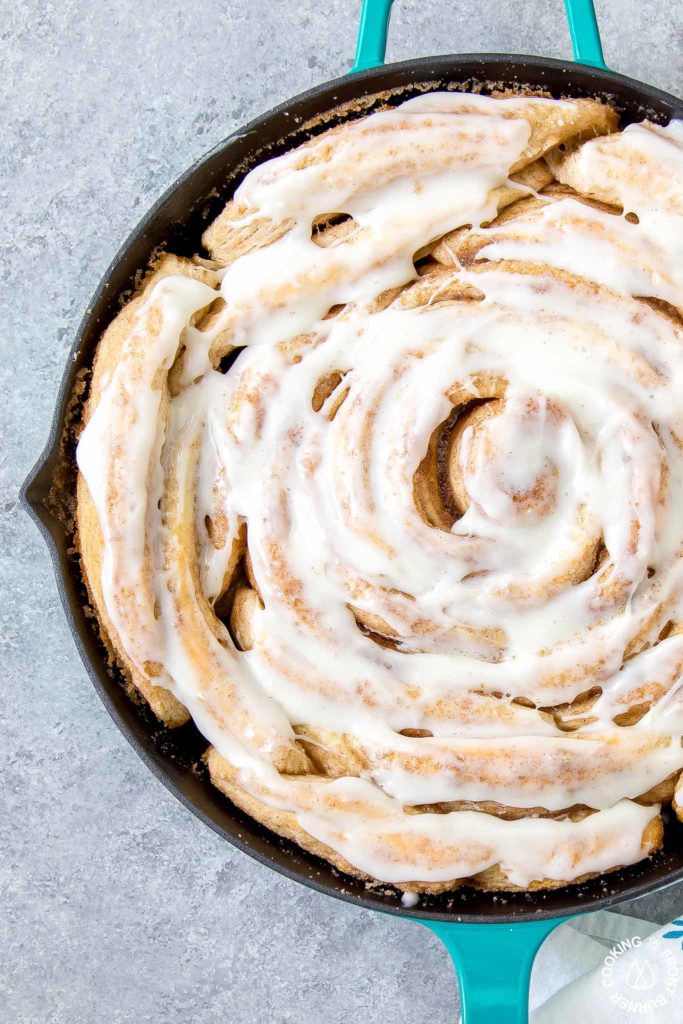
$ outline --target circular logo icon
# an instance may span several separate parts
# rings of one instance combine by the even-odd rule
[[[608,991],[610,1002],[624,1012],[636,1015],[652,1013],[665,1007],[672,1002],[679,986],[680,972],[678,960],[672,948],[662,943],[661,939],[654,937],[644,942],[636,935],[634,938],[623,940],[612,947],[604,959],[601,975],[602,985]]]

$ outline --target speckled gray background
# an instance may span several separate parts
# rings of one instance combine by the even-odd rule
[[[19,487],[45,441],[62,366],[80,315],[112,253],[154,198],[191,162],[241,123],[284,99],[345,70],[354,49],[356,0],[257,0],[243,4],[230,0],[111,0],[106,5],[83,0],[3,0],[0,4],[0,171],[1,445],[0,456],[0,649],[2,660],[0,715],[1,828],[0,1021],[30,1024],[224,1024],[442,1022],[457,1020],[455,980],[439,941],[421,928],[337,904],[272,874],[219,840],[185,811],[145,769],[112,724],[87,679],[65,624],[43,541],[16,504]],[[520,51],[569,56],[569,43],[560,0],[472,3],[461,0],[401,0],[393,18],[390,59],[447,51]],[[683,0],[597,0],[607,60],[617,69],[680,94],[683,90]],[[683,908],[683,892],[671,890],[627,908],[638,915],[664,921]]]

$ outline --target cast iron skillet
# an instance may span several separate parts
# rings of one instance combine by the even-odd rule
[[[396,892],[371,890],[267,830],[231,805],[195,767],[206,745],[192,723],[176,731],[165,730],[145,708],[133,703],[107,664],[101,644],[84,609],[85,599],[64,496],[72,487],[73,454],[69,426],[79,407],[73,392],[87,376],[97,341],[139,272],[159,246],[187,256],[199,250],[202,228],[213,219],[250,168],[340,121],[358,115],[358,109],[342,106],[388,89],[392,103],[416,94],[418,85],[434,88],[500,83],[540,87],[556,96],[604,96],[617,106],[626,122],[647,117],[666,124],[671,117],[683,117],[683,101],[605,69],[591,0],[566,0],[577,64],[545,58],[494,54],[441,56],[382,66],[391,0],[364,0],[354,73],[313,89],[259,117],[224,141],[177,180],[144,217],[113,260],[86,310],[64,373],[51,432],[44,451],[22,489],[22,500],[48,544],[65,610],[77,647],[95,687],[115,722],[151,771],[187,808],[229,842],[263,864],[318,891],[362,907],[419,920],[438,932],[456,960],[467,1021],[526,1020],[529,972],[537,948],[553,927],[569,916],[606,907],[649,893],[683,878],[683,826],[668,820],[664,849],[649,861],[584,884],[545,893],[500,896],[468,890],[422,899],[414,908],[403,907]],[[341,106],[331,117],[320,117]]]

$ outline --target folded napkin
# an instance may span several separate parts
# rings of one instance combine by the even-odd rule
[[[539,951],[533,969],[531,992],[531,1024],[568,1024],[572,1022],[610,1024],[640,1023],[679,1024],[683,1021],[683,917],[663,927],[634,917],[604,912],[584,915],[554,930]]]

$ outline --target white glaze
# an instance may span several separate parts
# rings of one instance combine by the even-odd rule
[[[522,114],[526,102],[431,94],[365,120],[337,137],[328,160],[302,168],[298,151],[264,164],[249,175],[236,196],[261,216],[295,223],[279,240],[232,263],[220,276],[225,309],[212,333],[183,327],[219,292],[175,275],[154,286],[137,318],[140,330],[155,311],[163,325],[137,362],[134,332],[83,433],[77,457],[102,522],[105,556],[102,584],[106,607],[126,652],[140,671],[157,662],[164,671],[153,678],[182,699],[204,735],[239,772],[240,785],[272,806],[292,812],[305,830],[373,877],[390,882],[455,880],[499,863],[514,885],[540,878],[569,879],[642,857],[641,831],[659,811],[631,801],[682,766],[683,703],[679,698],[683,639],[675,635],[651,648],[666,621],[681,621],[683,513],[683,339],[678,326],[630,297],[643,294],[681,304],[680,126],[629,129],[622,137],[652,162],[665,185],[645,188],[620,180],[618,142],[599,140],[582,147],[583,175],[618,185],[624,209],[638,214],[639,225],[566,199],[549,205],[532,228],[519,227],[513,239],[492,235],[486,258],[525,260],[569,271],[613,289],[596,297],[590,285],[574,287],[547,273],[453,271],[485,294],[480,303],[368,313],[367,304],[381,291],[413,278],[413,252],[455,226],[484,223],[495,211],[494,189],[505,184],[529,140],[524,117],[503,118],[506,101]],[[458,382],[476,398],[483,371],[507,381],[504,410],[478,434],[464,432],[461,456],[471,506],[449,533],[427,526],[414,507],[413,480],[433,430],[450,414],[449,387]],[[192,551],[162,524],[156,501],[170,472],[181,483],[186,518],[199,537],[201,586],[210,602],[219,594],[233,538],[247,521],[250,555],[264,606],[254,617],[254,646],[246,653],[209,631],[197,598],[181,612],[180,595],[193,594]],[[293,742],[297,722],[356,737],[370,766],[361,779],[286,778],[272,764]],[[508,822],[476,811],[406,815],[402,806],[460,799],[558,811],[580,802],[597,810],[582,821],[529,818]],[[603,692],[575,733],[561,732],[549,716],[510,701],[522,695],[541,707],[568,702],[595,685]],[[309,237],[315,214],[350,212],[359,227],[346,243],[321,250]],[[162,420],[155,374],[172,363],[183,335],[185,385]],[[341,371],[347,396],[332,420],[310,406],[315,384],[331,371]],[[564,569],[602,536],[609,556],[600,570],[574,586],[562,581]],[[397,651],[379,646],[359,630],[349,605],[381,617],[400,638]],[[226,329],[245,350],[225,377],[210,367],[209,344]],[[614,724],[642,685],[659,685],[650,712],[628,729]],[[546,473],[552,481],[544,507],[521,511],[513,498]],[[203,521],[221,512],[229,523],[228,542],[214,549]],[[280,344],[305,331],[315,337],[296,363]],[[332,304],[353,303],[343,318],[320,320]],[[628,645],[642,630],[642,651],[622,666]],[[399,735],[407,729],[431,729],[432,739]],[[121,416],[122,397],[135,403],[134,415]],[[400,857],[386,836],[405,836]],[[282,579],[298,581],[294,598]]]

